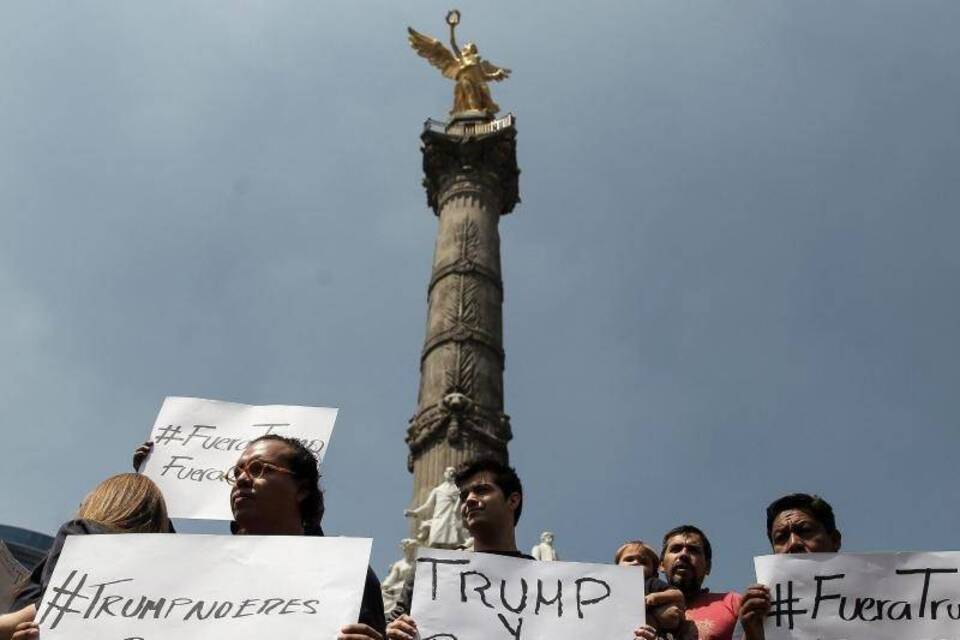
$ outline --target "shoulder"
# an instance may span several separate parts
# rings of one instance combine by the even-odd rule
[[[47,553],[32,570],[26,581],[19,586],[14,598],[12,609],[19,609],[32,604],[38,605],[61,553],[67,537],[74,535],[81,535],[94,534],[106,532],[107,528],[93,521],[78,519],[66,522],[60,527],[50,548]]]
[[[102,524],[95,521],[83,519],[75,519],[62,524],[56,535],[57,539],[64,538],[69,535],[82,535],[106,533],[111,531],[110,527]]]
[[[706,607],[721,608],[729,610],[735,616],[739,613],[741,598],[740,594],[731,590],[730,592],[704,593],[699,600],[698,604]]]
[[[742,595],[734,591],[730,591],[723,594],[723,599],[724,603],[730,605],[736,610],[738,610],[742,599]]]
[[[54,541],[48,553],[49,556],[57,557],[62,549],[67,536],[98,534],[108,532],[110,529],[104,525],[91,520],[75,519],[64,523],[58,530],[55,536]]]
[[[719,606],[731,608],[735,610],[739,608],[740,596],[737,592],[714,592],[704,591],[690,604],[695,607],[715,607]]]

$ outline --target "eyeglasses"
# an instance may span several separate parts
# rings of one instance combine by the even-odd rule
[[[252,480],[261,479],[268,469],[272,471],[294,475],[294,472],[289,469],[267,462],[259,460],[254,460],[242,465],[236,465],[227,470],[225,475],[225,479],[229,484],[234,484],[238,481],[241,474],[245,474]]]

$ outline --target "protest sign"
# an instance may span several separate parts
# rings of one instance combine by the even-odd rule
[[[195,398],[167,397],[163,404],[149,438],[154,442],[154,449],[140,471],[156,482],[164,494],[170,517],[231,520],[232,516],[229,501],[230,486],[225,480],[225,472],[233,466],[251,440],[263,435],[273,433],[299,439],[322,461],[332,432],[338,409],[279,405],[255,406]]]
[[[341,626],[358,621],[372,541],[367,539],[290,536],[227,536],[148,534],[68,536],[36,617],[44,640],[206,640],[217,637],[238,640],[335,638]]]
[[[823,554],[775,555],[754,558],[757,581],[770,587],[772,604],[765,626],[765,640],[958,640],[960,634],[960,552],[931,552],[925,553]]]
[[[640,568],[565,562],[542,562],[484,553],[421,549],[418,555],[411,615],[416,621],[421,640],[513,640],[550,638],[554,640],[581,640],[585,638],[633,638],[633,630],[644,623],[644,573]]]
[[[2,540],[0,540],[0,612],[8,610],[12,603],[15,595],[15,590],[20,583],[27,577],[28,571],[16,560]]]

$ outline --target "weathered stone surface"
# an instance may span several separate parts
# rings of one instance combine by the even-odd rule
[[[461,123],[446,128],[430,121],[421,137],[427,201],[438,217],[438,232],[429,287],[426,335],[421,358],[421,377],[416,414],[411,418],[406,440],[410,451],[408,467],[414,474],[414,504],[421,504],[442,476],[444,469],[484,453],[504,460],[508,459],[507,444],[512,437],[509,418],[503,411],[503,375],[505,356],[502,345],[502,317],[503,285],[501,279],[499,217],[510,212],[519,200],[514,119],[511,115],[500,120],[467,126]]]

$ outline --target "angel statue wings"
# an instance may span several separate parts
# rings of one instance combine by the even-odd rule
[[[441,71],[444,76],[455,81],[454,102],[450,115],[475,115],[491,118],[500,110],[498,105],[493,101],[487,83],[491,81],[501,81],[509,77],[511,70],[494,65],[481,57],[475,44],[470,41],[460,49],[455,41],[455,29],[460,20],[460,11],[454,10],[447,13],[447,22],[450,27],[450,43],[453,51],[446,48],[438,39],[420,33],[408,26],[409,41],[413,49]]]

